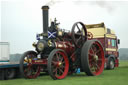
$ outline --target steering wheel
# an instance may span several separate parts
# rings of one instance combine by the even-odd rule
[[[85,25],[81,22],[78,22],[74,23],[73,27],[72,25],[71,35],[73,42],[74,43],[76,47],[80,48],[84,43],[87,39],[87,31]]]

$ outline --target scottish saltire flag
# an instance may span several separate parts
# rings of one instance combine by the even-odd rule
[[[36,39],[39,40],[40,40],[40,38],[39,34],[36,34]]]
[[[52,32],[48,31],[48,38],[56,38],[57,32]]]

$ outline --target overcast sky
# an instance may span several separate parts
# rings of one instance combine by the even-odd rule
[[[10,44],[10,53],[22,53],[28,50],[35,49],[32,47],[32,43],[36,41],[36,35],[37,33],[41,33],[43,29],[42,28],[42,13],[41,6],[46,5],[44,4],[50,5],[49,16],[50,14],[49,18],[53,20],[56,16],[57,20],[62,24],[60,24],[60,28],[64,29],[71,30],[73,24],[78,21],[81,21],[86,24],[94,24],[104,22],[106,26],[107,27],[113,29],[116,33],[118,37],[121,41],[120,48],[128,48],[128,37],[127,39],[128,33],[128,1],[121,1],[117,0],[111,1],[94,1],[72,0],[4,0],[2,1],[1,2],[1,18],[0,41],[9,42]]]

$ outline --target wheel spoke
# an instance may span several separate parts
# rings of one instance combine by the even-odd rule
[[[81,35],[78,40],[77,38],[76,44],[77,43],[78,45],[78,43],[81,39]]]
[[[63,75],[63,70],[59,68],[59,70]]]
[[[92,57],[90,60],[89,58],[89,62],[92,62],[93,61]]]
[[[58,53],[56,53],[57,61],[59,61],[59,57]]]
[[[93,71],[97,72],[95,71],[97,70],[96,67],[97,69],[96,63],[97,62],[93,62],[92,64],[93,68]]]
[[[102,61],[102,59],[98,59],[98,61]]]
[[[97,69],[96,64],[93,64],[94,71],[95,73]]]
[[[101,50],[100,49],[96,51],[96,54],[100,52]]]
[[[95,64],[97,68],[98,71],[100,68],[98,65],[99,64]]]
[[[60,61],[62,62],[64,60],[62,56]]]
[[[81,31],[79,27],[77,23],[76,25],[78,29],[80,33]]]
[[[55,75],[57,75],[57,69],[55,72]]]
[[[59,68],[63,68],[62,69],[66,66],[63,65]]]
[[[94,52],[93,48],[91,46],[90,50],[91,49],[93,55],[95,55]]]
[[[65,61],[63,61],[62,64],[65,64]]]
[[[57,66],[53,71],[53,73],[57,71]]]
[[[100,70],[100,68],[97,61],[96,61],[92,63],[94,64],[93,65],[95,69],[95,73],[97,70]]]
[[[58,63],[56,61],[52,61],[52,64],[56,65]]]
[[[95,72],[96,70],[94,65],[92,64],[91,70],[93,71],[91,72]]]
[[[96,56],[94,54],[90,53],[88,54],[93,57],[94,56]]]
[[[59,61],[63,61],[63,57],[60,53],[59,56]]]

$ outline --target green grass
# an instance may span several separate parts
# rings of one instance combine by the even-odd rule
[[[0,85],[128,85],[128,61],[121,61],[120,63],[120,67],[116,68],[113,70],[104,70],[104,71],[101,75],[97,76],[87,76],[83,73],[79,74],[74,74],[70,76],[67,76],[65,79],[61,80],[52,80],[52,78],[51,77],[46,75],[38,77],[37,79],[26,79],[22,78],[10,80],[2,80],[0,81]]]

